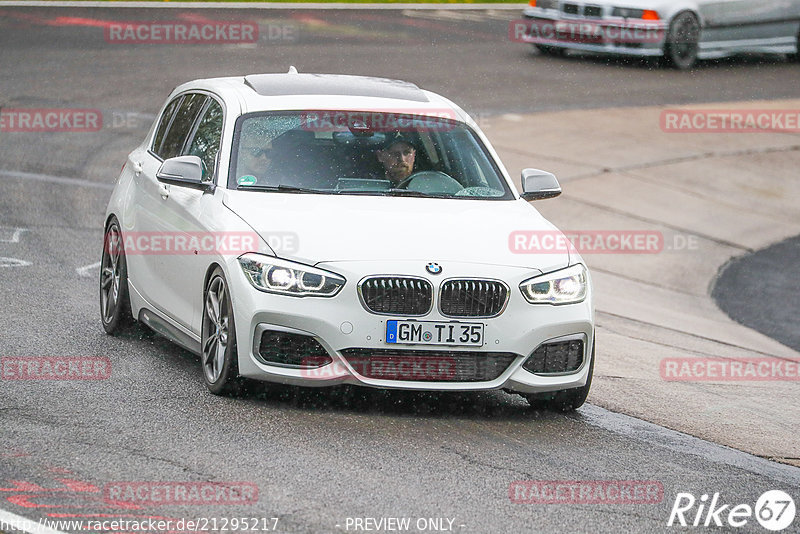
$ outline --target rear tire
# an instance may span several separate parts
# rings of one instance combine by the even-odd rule
[[[671,21],[666,38],[664,59],[668,65],[681,70],[687,70],[695,65],[699,48],[700,30],[700,25],[696,16],[691,11],[685,11],[676,15]]]
[[[114,335],[127,328],[133,326],[135,322],[132,316],[130,303],[126,261],[122,235],[117,217],[112,217],[105,230],[100,269],[100,297],[101,319],[103,327],[107,334]]]
[[[523,395],[529,403],[532,409],[537,410],[548,409],[546,410],[561,412],[570,412],[574,411],[584,404],[591,387],[595,357],[594,342],[586,384],[582,387],[563,390],[550,393]]]
[[[800,62],[800,32],[799,30],[796,40],[796,44],[797,50],[795,53],[789,54],[787,56],[790,61],[796,62]]]

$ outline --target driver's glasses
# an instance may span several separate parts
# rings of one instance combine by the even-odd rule
[[[405,149],[391,150],[384,150],[385,154],[386,154],[394,159],[405,159],[409,157],[415,153],[415,150],[412,148],[403,148]]]

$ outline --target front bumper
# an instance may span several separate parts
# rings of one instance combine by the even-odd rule
[[[428,315],[413,318],[420,321],[468,322],[484,324],[484,345],[479,347],[467,347],[389,344],[385,342],[386,321],[409,317],[377,315],[366,310],[359,299],[356,284],[366,275],[402,273],[425,278],[433,285],[436,296],[442,278],[425,272],[423,262],[393,262],[390,268],[383,262],[334,262],[318,266],[345,276],[347,282],[342,290],[333,298],[286,297],[260,292],[252,287],[236,263],[230,265],[229,277],[236,324],[240,375],[250,378],[287,384],[315,387],[348,384],[394,389],[460,391],[502,389],[522,393],[538,393],[580,387],[586,383],[594,339],[593,334],[594,324],[591,283],[585,300],[580,303],[560,306],[532,305],[525,301],[518,287],[521,282],[536,274],[532,269],[448,262],[444,267],[449,277],[493,278],[505,281],[511,291],[504,311],[497,317],[452,319],[441,315],[436,301]],[[500,353],[511,355],[510,362],[495,379],[477,381],[439,380],[434,379],[414,380],[405,375],[398,379],[369,377],[344,354],[378,352],[394,349],[395,353],[447,353],[446,357],[456,359],[461,356],[474,360]],[[330,358],[330,362],[320,367],[310,368],[266,362],[258,352],[263,331],[275,331],[312,337]],[[579,368],[563,374],[534,374],[521,367],[541,344],[559,339],[581,339],[583,343],[583,361]]]
[[[550,14],[545,10],[530,8],[523,12],[524,19],[518,25],[511,28],[512,39],[522,42],[559,48],[609,54],[616,54],[641,57],[658,57],[663,55],[667,29],[666,24],[660,21],[647,22],[633,21],[616,18],[602,18],[566,17]]]

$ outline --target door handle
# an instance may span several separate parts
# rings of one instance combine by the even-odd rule
[[[159,192],[161,197],[165,200],[169,197],[170,193],[170,188],[169,184],[159,183]]]

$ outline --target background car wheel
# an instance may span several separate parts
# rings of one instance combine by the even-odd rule
[[[241,393],[243,382],[238,375],[238,355],[236,345],[236,336],[232,305],[228,285],[221,269],[217,267],[212,274],[204,291],[204,305],[201,335],[201,358],[204,380],[210,392],[217,395],[232,395]]]
[[[534,44],[534,48],[538,50],[542,55],[554,57],[562,57],[566,54],[566,50],[563,48],[546,45]]]
[[[800,62],[800,32],[799,30],[796,40],[796,44],[797,50],[796,52],[792,54],[788,54],[787,56],[790,61]]]
[[[684,11],[675,16],[670,24],[666,39],[665,50],[665,60],[667,64],[681,70],[686,70],[691,68],[696,62],[699,48],[700,30],[700,25],[696,16],[692,13],[688,11]]]
[[[128,289],[126,258],[119,224],[117,218],[112,218],[106,228],[100,269],[100,298],[101,318],[104,330],[109,334],[114,334],[128,326],[132,326],[134,322],[131,312]]]
[[[584,404],[591,387],[595,357],[594,344],[588,373],[587,382],[583,387],[569,389],[547,394],[541,394],[525,395],[532,409],[538,410],[545,409],[561,412],[570,412],[575,410]]]

